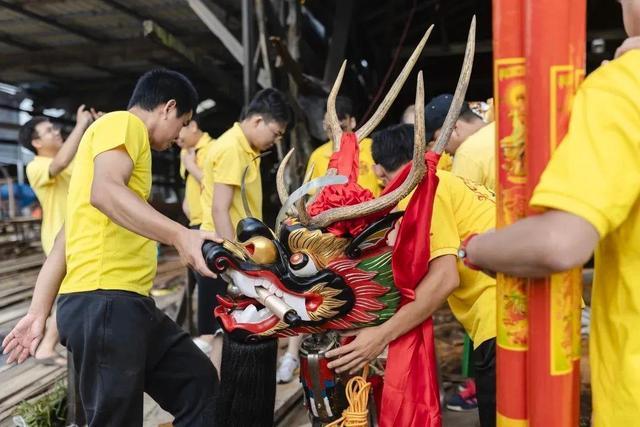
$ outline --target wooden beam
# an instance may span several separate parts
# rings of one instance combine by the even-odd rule
[[[255,70],[252,58],[255,50],[255,35],[253,21],[254,13],[253,0],[242,0],[242,27],[243,49],[243,78],[244,100],[244,105],[248,105],[255,91]]]
[[[256,19],[258,24],[259,36],[259,44],[262,56],[262,62],[265,72],[265,80],[263,87],[273,87],[273,78],[271,60],[267,43],[266,18],[264,7],[263,0],[256,0]]]
[[[36,49],[39,47],[32,43],[17,39],[7,34],[0,34],[0,42],[16,47],[23,49]]]
[[[205,55],[199,55],[172,34],[151,20],[147,20],[143,22],[143,32],[145,37],[178,54],[195,66],[199,73],[214,85],[226,98],[234,103],[239,103],[238,96],[242,89],[237,83],[237,80],[223,71],[218,67],[213,59]]]
[[[10,3],[4,0],[0,0],[0,7],[2,7],[13,12],[45,24],[71,34],[96,42],[101,42],[106,40],[105,38],[97,36],[94,33],[87,30],[66,24],[63,24],[56,20],[42,15],[37,14],[26,9],[15,3]]]
[[[240,43],[218,18],[204,3],[202,0],[187,0],[188,4],[194,12],[210,30],[223,44],[235,59],[242,65],[244,65],[243,52],[243,47]]]
[[[134,39],[100,45],[100,49],[93,49],[90,45],[82,44],[46,49],[33,50],[29,51],[14,53],[7,53],[0,56],[0,69],[4,70],[19,69],[31,66],[45,66],[50,67],[61,66],[76,63],[81,63],[103,67],[121,63],[132,58],[146,59],[153,56],[155,46],[146,39]]]
[[[355,2],[350,1],[336,3],[336,10],[334,15],[333,30],[329,46],[327,59],[325,66],[323,81],[328,84],[332,82],[335,78],[345,57],[345,53],[349,32],[350,24],[353,12]]]
[[[155,17],[145,16],[140,13],[130,6],[125,5],[115,0],[100,0],[102,3],[106,4],[112,8],[132,18],[137,20],[141,23],[146,20],[150,19],[156,22],[163,27],[170,31],[175,32],[175,28],[171,25],[165,21],[159,19]]]

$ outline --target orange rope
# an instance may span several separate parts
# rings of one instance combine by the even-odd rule
[[[343,412],[341,418],[327,425],[326,427],[368,427],[368,403],[369,391],[372,385],[366,379],[368,376],[369,366],[366,365],[361,376],[356,376],[350,379],[346,386],[346,395],[349,405]]]

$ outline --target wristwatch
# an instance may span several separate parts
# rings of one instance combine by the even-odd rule
[[[478,235],[477,233],[473,233],[466,238],[462,242],[458,250],[457,254],[458,258],[462,261],[465,266],[473,270],[482,271],[482,268],[470,262],[467,256],[468,255],[467,250],[467,246],[470,240]]]

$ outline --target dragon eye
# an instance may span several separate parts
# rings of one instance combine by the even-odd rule
[[[313,260],[306,254],[299,252],[292,255],[289,261],[291,270],[293,274],[299,277],[309,277],[317,273],[318,269]]]
[[[274,263],[277,259],[277,250],[272,240],[269,239],[262,236],[255,236],[240,244],[243,247],[246,254],[252,261],[258,264],[265,265]]]

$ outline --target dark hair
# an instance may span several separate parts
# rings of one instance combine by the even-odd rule
[[[192,115],[191,122],[192,122],[196,123],[197,127],[201,130],[202,130],[202,125],[203,119],[201,115],[194,112],[193,117]]]
[[[343,120],[347,118],[347,116],[353,116],[353,104],[350,98],[343,96],[337,96],[335,104],[336,109],[336,113],[339,120]],[[325,103],[325,112],[326,110],[326,101]]]
[[[395,171],[408,162],[412,160],[413,155],[414,133],[414,127],[410,124],[398,124],[374,133],[372,136],[373,143],[371,149],[373,158],[375,163],[379,164],[389,172]]]
[[[265,121],[275,121],[282,124],[288,125],[293,120],[293,111],[284,94],[279,90],[271,88],[267,88],[260,91],[256,94],[250,102],[243,110],[240,117],[240,121],[246,119],[254,115],[262,115]]]
[[[33,140],[39,137],[35,128],[38,124],[49,121],[48,117],[40,116],[36,116],[31,119],[22,126],[19,131],[18,136],[18,140],[20,144],[34,153],[37,154],[37,150],[35,148],[32,144]]]
[[[477,120],[482,120],[482,117],[481,117],[470,108],[470,107],[467,101],[463,102],[463,103],[459,117],[459,119],[469,123],[473,122]]]
[[[164,69],[154,69],[142,75],[137,82],[132,95],[129,101],[128,108],[137,106],[145,110],[150,111],[172,99],[176,100],[176,108],[178,117],[184,115],[183,114],[196,111],[198,100],[198,95],[196,90],[188,78],[182,74],[175,71]]]

